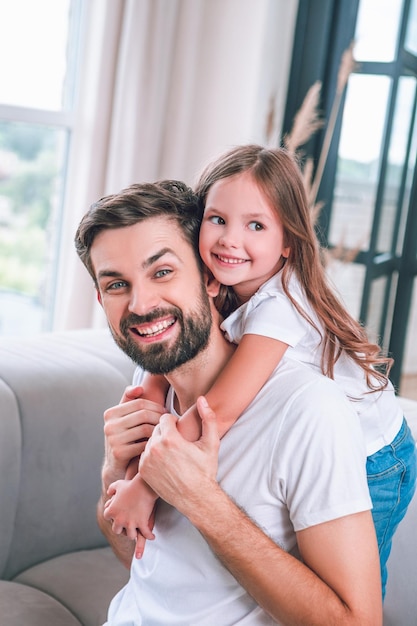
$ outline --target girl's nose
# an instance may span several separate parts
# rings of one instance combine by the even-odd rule
[[[235,232],[230,228],[228,228],[223,231],[221,236],[219,239],[219,244],[222,246],[232,248],[237,248],[239,245],[238,239]]]

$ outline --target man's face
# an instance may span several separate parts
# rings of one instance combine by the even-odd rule
[[[117,344],[138,364],[151,373],[166,374],[193,358],[208,344],[212,320],[209,300],[193,250],[174,221],[161,216],[147,219],[129,227],[103,231],[95,239],[91,249],[91,257],[99,288],[100,300],[106,314],[110,329]]]

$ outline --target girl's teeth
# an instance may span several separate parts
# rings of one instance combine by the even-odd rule
[[[225,258],[219,255],[217,255],[220,261],[231,264],[239,264],[247,262],[243,259],[237,259]]]

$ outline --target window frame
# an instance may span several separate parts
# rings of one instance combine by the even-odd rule
[[[394,250],[388,253],[379,253],[377,249],[378,226],[381,213],[390,139],[399,80],[407,72],[417,77],[417,57],[403,48],[411,0],[404,0],[403,11],[395,61],[391,63],[361,62],[358,74],[389,75],[393,79],[386,120],[372,230],[368,250],[359,253],[354,262],[363,265],[366,271],[359,317],[360,322],[366,325],[373,281],[383,276],[387,278],[380,319],[379,335],[384,345],[395,361],[390,377],[396,387],[400,385],[413,289],[417,274],[416,250],[417,246],[417,211],[411,208],[417,206],[417,170],[415,166],[408,208],[403,246],[400,255]],[[291,73],[283,124],[283,136],[290,131],[293,119],[311,85],[319,79],[322,84],[320,108],[325,119],[329,118],[333,95],[336,89],[338,69],[343,51],[348,48],[354,37],[360,0],[300,0],[294,39]],[[335,181],[344,103],[343,98],[336,124],[325,169],[316,200],[325,204],[319,218],[317,232],[321,243],[327,247]],[[303,149],[317,164],[324,135],[324,130],[317,133]],[[397,208],[396,232],[399,227],[400,198]],[[407,151],[409,152],[413,128],[411,128]],[[416,122],[416,95],[414,106],[414,125]],[[403,196],[405,179],[401,181],[402,190],[399,195]],[[393,289],[395,295],[392,307]],[[392,284],[397,277],[397,285]]]
[[[68,57],[66,76],[63,88],[62,104],[60,110],[0,103],[0,122],[44,126],[54,131],[60,132],[66,137],[59,170],[57,174],[61,181],[55,206],[51,207],[53,211],[49,218],[53,223],[53,231],[51,235],[51,243],[53,250],[52,261],[45,260],[45,278],[46,292],[42,314],[42,322],[38,332],[53,331],[56,302],[55,297],[60,266],[62,262],[61,253],[61,246],[62,230],[65,217],[65,197],[69,165],[69,156],[76,123],[77,109],[77,104],[82,65],[83,49],[87,24],[88,6],[89,0],[70,0],[69,7],[68,36],[67,45],[71,44],[71,53]]]

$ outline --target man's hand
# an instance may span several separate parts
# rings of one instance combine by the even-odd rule
[[[215,414],[208,405],[204,397],[200,397],[197,402],[197,406],[202,422],[202,436],[196,443],[187,442],[180,434],[177,427],[177,418],[170,414],[164,414],[161,418],[159,424],[155,429],[141,457],[139,465],[141,476],[160,497],[186,515],[188,510],[193,507],[195,496],[204,493],[204,485],[215,482],[218,464],[219,439]]]
[[[112,532],[111,525],[103,516],[105,504],[108,498],[109,485],[118,480],[134,474],[130,461],[136,457],[135,463],[137,468],[137,458],[142,453],[151,434],[161,415],[165,411],[165,407],[142,397],[143,388],[128,386],[123,394],[120,404],[107,410],[104,415],[105,454],[102,472],[102,494],[97,506],[97,523],[118,557],[126,567],[130,567],[134,547],[132,541],[124,535],[116,535]],[[143,550],[145,540],[138,534],[137,551]]]
[[[103,470],[103,487],[106,492],[111,482],[124,478],[131,459],[138,457],[142,453],[149,438],[155,426],[159,421],[161,414],[165,412],[165,407],[148,400],[141,398],[143,391],[142,387],[130,387],[126,388],[121,400],[120,404],[105,411],[104,416],[105,454]]]

